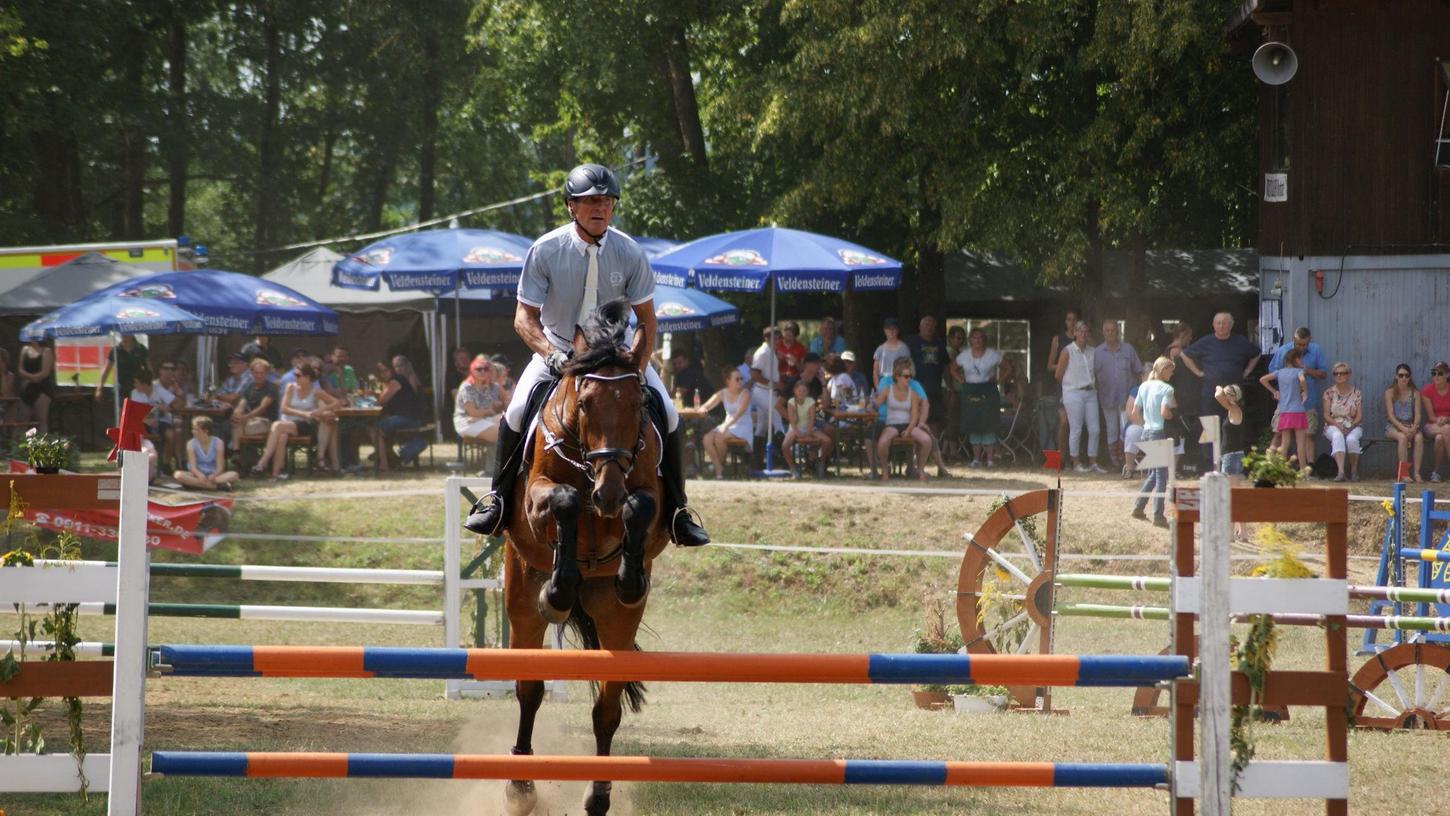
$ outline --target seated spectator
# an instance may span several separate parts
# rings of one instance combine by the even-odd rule
[[[506,404],[502,399],[500,389],[493,381],[494,367],[487,355],[480,354],[475,357],[470,365],[469,376],[460,383],[456,393],[453,419],[454,427],[460,438],[495,444],[498,437],[498,426]]]
[[[1408,364],[1402,363],[1396,367],[1395,378],[1383,394],[1384,409],[1387,418],[1385,436],[1397,443],[1397,465],[1412,461],[1412,468],[1408,476],[1408,481],[1418,483],[1421,479],[1424,437],[1419,432],[1422,421],[1422,401],[1413,380],[1412,372]],[[1411,459],[1411,445],[1413,449],[1413,458]]]
[[[159,457],[155,446],[149,437],[142,437],[140,444],[140,451],[147,457],[148,479],[148,484],[155,483],[159,469]]]
[[[279,389],[284,389],[288,385],[295,382],[301,368],[308,363],[308,360],[311,356],[307,350],[301,347],[294,349],[290,361],[292,366],[288,371],[282,374],[278,381]]]
[[[217,390],[215,399],[234,408],[240,400],[244,389],[252,380],[246,356],[238,352],[231,354],[227,361],[228,375]]]
[[[236,472],[225,468],[225,446],[220,438],[213,436],[214,423],[210,417],[202,415],[193,418],[191,424],[191,437],[186,446],[186,468],[175,472],[173,478],[184,486],[192,489],[211,490],[217,489],[230,490],[232,484],[240,478]]]
[[[280,419],[272,423],[265,448],[258,462],[252,468],[252,475],[261,475],[270,461],[272,480],[286,479],[287,475],[282,471],[287,459],[287,440],[292,437],[312,437],[319,453],[319,465],[324,471],[329,470],[326,461],[336,426],[336,408],[339,402],[319,386],[317,370],[309,363],[304,363],[297,373],[296,380],[285,387],[280,408]],[[334,457],[331,469],[338,470],[338,463]]]
[[[818,446],[818,453],[816,458],[817,476],[823,476],[824,462],[829,457],[833,444],[833,439],[826,431],[817,427],[817,421],[824,419],[818,416],[819,402],[810,395],[807,381],[803,378],[794,383],[793,398],[786,406],[788,427],[782,446],[782,453],[788,469],[798,467],[791,454],[793,445],[798,444]]]
[[[955,370],[961,378],[962,398],[960,436],[973,450],[972,467],[993,467],[1001,410],[1001,395],[998,382],[1001,356],[997,349],[987,347],[985,331],[974,328],[968,337],[968,347],[959,354],[955,361]]]
[[[829,377],[827,387],[827,392],[833,407],[844,409],[862,404],[866,396],[862,393],[858,384],[847,371],[847,364],[845,360],[839,357],[826,366]]]
[[[881,380],[891,376],[897,359],[910,358],[911,354],[909,346],[900,338],[900,328],[896,317],[884,318],[882,330],[885,340],[873,353],[873,365],[872,380],[873,388],[882,389]]]
[[[753,447],[752,406],[751,393],[738,369],[728,368],[723,371],[726,387],[711,396],[700,408],[707,412],[718,406],[724,406],[726,419],[705,435],[702,443],[713,466],[716,480],[722,478],[727,449],[726,440],[730,436],[743,441],[748,450]]]
[[[358,389],[358,382],[355,370],[350,364],[350,352],[345,346],[337,345],[333,349],[323,370],[323,387],[329,394],[342,400],[350,398]]]
[[[800,330],[799,325],[793,321],[789,321],[782,328],[781,334],[776,342],[776,350],[778,354],[780,380],[789,387],[793,384],[794,379],[800,376],[802,366],[807,350],[804,345],[800,343],[798,338]]]
[[[832,354],[839,355],[847,349],[844,338],[838,334],[836,320],[830,316],[824,316],[821,321],[817,335],[811,338],[808,348],[808,352],[813,352],[825,356]]]
[[[512,393],[516,385],[516,380],[510,376],[510,362],[506,355],[497,352],[490,357],[494,369],[493,374],[493,381],[500,387],[503,399],[506,404],[510,401]]]
[[[681,401],[683,406],[697,406],[709,398],[716,390],[706,375],[702,366],[694,361],[689,353],[681,349],[673,352],[670,358],[670,368],[672,372],[672,391]]]
[[[184,363],[177,361],[161,363],[157,372],[157,383],[175,396],[174,406],[183,407],[195,402],[194,390],[188,388],[186,384],[186,367]],[[178,437],[177,460],[179,464],[181,442],[179,437],[187,433],[186,429],[178,428]]]
[[[272,422],[277,419],[280,394],[276,384],[271,381],[272,367],[264,357],[255,357],[249,364],[250,383],[244,388],[238,401],[230,416],[231,430],[231,449],[240,450],[242,436],[269,433]]]
[[[395,355],[393,359],[389,378],[377,400],[383,409],[381,417],[374,427],[374,442],[379,470],[386,473],[390,468],[389,460],[391,455],[388,436],[419,427],[422,423],[425,409],[420,393],[420,383],[409,360],[404,355]],[[427,441],[415,433],[398,451],[399,464],[406,465],[412,463],[427,446]]]
[[[48,432],[48,414],[56,389],[54,378],[55,363],[53,342],[49,340],[26,342],[21,349],[17,366],[17,372],[22,419],[34,422],[38,433],[43,435]]]
[[[1123,409],[1128,417],[1128,423],[1124,431],[1124,464],[1122,470],[1122,476],[1125,480],[1133,478],[1140,452],[1137,446],[1144,429],[1142,416],[1138,409],[1138,397],[1141,386],[1141,381],[1130,388]],[[1145,367],[1142,373],[1142,382],[1146,382],[1152,374],[1151,368]]]
[[[918,480],[927,480],[925,468],[932,451],[933,439],[926,429],[927,400],[919,385],[912,379],[913,365],[909,355],[894,359],[891,375],[883,380],[875,398],[875,404],[885,411],[884,425],[876,444],[877,459],[881,464],[881,481],[887,481],[890,475],[890,446],[898,436],[912,440],[915,447],[915,475]]]
[[[1360,441],[1363,432],[1362,421],[1362,394],[1350,381],[1351,370],[1346,362],[1336,362],[1331,369],[1332,385],[1324,390],[1320,415],[1323,421],[1324,435],[1330,442],[1332,454],[1338,469],[1335,481],[1358,481],[1358,467],[1361,450]],[[1349,461],[1346,471],[1346,455]]]
[[[166,462],[175,461],[175,450],[177,446],[177,434],[174,425],[173,408],[180,407],[179,398],[154,378],[149,368],[144,366],[136,372],[130,399],[135,402],[151,405],[151,409],[145,419],[148,434],[161,440],[160,459]]]
[[[857,363],[857,358],[853,351],[847,350],[841,354],[840,359],[844,366],[845,373],[849,376],[856,387],[857,399],[858,403],[864,403],[865,400],[870,398],[874,391],[873,384],[866,374],[859,370]]]
[[[1436,363],[1432,370],[1432,381],[1421,390],[1423,401],[1423,414],[1426,418],[1424,434],[1431,441],[1434,457],[1434,463],[1430,478],[1431,482],[1440,482],[1440,470],[1447,452],[1450,452],[1450,381],[1450,363],[1442,361]]]

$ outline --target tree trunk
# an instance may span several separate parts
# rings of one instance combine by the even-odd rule
[[[426,29],[423,39],[425,57],[428,61],[423,75],[419,169],[419,192],[418,221],[427,221],[433,218],[435,203],[435,183],[438,124],[438,109],[441,103],[441,92],[442,72],[438,63],[438,49],[437,37],[431,29]]]
[[[382,219],[387,193],[392,181],[396,167],[401,135],[398,127],[391,127],[379,135],[379,144],[377,150],[377,164],[368,190],[367,231],[376,231],[382,228]]]
[[[179,2],[173,2],[169,19],[169,90],[167,144],[167,153],[169,170],[168,235],[174,237],[185,233],[185,214],[189,161],[189,117],[187,107],[187,28],[179,7]]]
[[[253,245],[255,251],[268,249],[272,239],[270,224],[273,203],[276,168],[276,130],[280,107],[281,83],[281,59],[280,34],[273,10],[269,8],[264,10],[262,32],[264,51],[265,90],[264,109],[258,143],[259,166],[257,184],[256,218]],[[265,256],[255,255],[255,264],[259,272]]]
[[[145,239],[144,210],[144,190],[147,130],[144,124],[145,88],[146,32],[140,28],[132,28],[126,35],[124,71],[126,110],[122,116],[122,166],[123,190],[121,198],[121,237],[130,240]]]
[[[683,25],[676,24],[671,27],[666,52],[668,75],[677,122],[685,152],[700,170],[708,169],[708,158],[691,71],[687,37]]]

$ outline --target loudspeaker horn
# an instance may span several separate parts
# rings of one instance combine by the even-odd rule
[[[1256,51],[1252,60],[1252,67],[1257,78],[1268,85],[1280,85],[1288,82],[1297,72],[1297,56],[1290,46],[1282,42],[1272,41],[1263,44]]]

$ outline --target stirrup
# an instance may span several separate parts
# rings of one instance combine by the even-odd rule
[[[470,510],[469,516],[464,520],[464,527],[475,534],[487,536],[496,536],[503,529],[505,514],[505,506],[501,495],[496,491],[490,491],[478,499]],[[468,520],[482,512],[489,507],[498,507],[498,517],[492,529],[486,530],[474,530],[468,526]],[[491,499],[491,504],[484,504]]]
[[[704,531],[703,518],[688,505],[677,508],[671,518],[669,531],[670,535],[670,540],[677,546],[700,546],[705,543],[709,543],[708,538],[708,534],[706,534],[707,540],[701,544],[691,545],[683,545],[676,539],[675,528],[681,514],[684,514],[686,519],[697,526],[702,532]]]

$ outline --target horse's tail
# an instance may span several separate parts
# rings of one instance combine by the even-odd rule
[[[585,649],[600,649],[600,644],[596,624],[592,617],[583,609],[582,604],[576,603],[572,609],[566,624],[569,629],[573,631]],[[623,684],[622,700],[632,713],[638,713],[644,704],[646,688],[642,682],[632,681]],[[591,683],[591,689],[597,692],[597,683]],[[639,646],[635,642],[634,649],[639,652]]]

